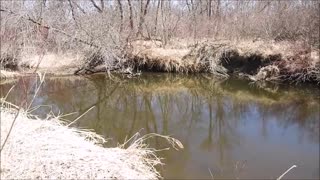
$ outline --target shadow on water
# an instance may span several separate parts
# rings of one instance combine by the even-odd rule
[[[165,166],[159,168],[164,178],[211,178],[209,170],[213,173],[215,179],[224,178],[276,178],[295,163],[298,167],[288,174],[285,178],[319,178],[319,112],[320,105],[319,100],[320,94],[316,87],[310,86],[295,86],[252,84],[246,81],[233,79],[224,81],[213,79],[204,75],[151,74],[146,73],[139,78],[126,80],[119,82],[110,80],[101,75],[95,75],[87,77],[73,77],[47,78],[34,102],[34,105],[49,105],[51,106],[37,109],[34,113],[40,116],[45,116],[49,112],[66,114],[72,112],[78,113],[67,118],[72,120],[94,106],[96,107],[73,125],[93,130],[109,139],[108,146],[113,146],[138,132],[147,133],[153,132],[166,135],[171,135],[183,142],[185,149],[177,152],[172,150],[159,152],[160,156],[164,158]],[[35,90],[28,91],[36,82],[35,78],[24,78],[16,82],[17,85],[8,97],[9,101],[20,104],[21,100],[30,101]],[[151,146],[159,149],[169,146],[159,138],[149,142]],[[0,85],[2,97],[9,90],[13,83]]]

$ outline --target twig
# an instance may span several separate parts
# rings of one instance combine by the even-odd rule
[[[1,105],[3,107],[4,104],[8,96],[12,90],[15,86],[14,84],[10,89],[6,95],[2,100],[3,101]]]
[[[296,165],[294,165],[291,167],[286,171],[278,178],[276,179],[279,180],[291,170],[296,167],[298,166]]]
[[[20,113],[22,105],[22,101],[20,105],[21,106],[19,106],[17,114],[16,114],[14,119],[11,125],[8,133],[5,139],[3,144],[1,146],[0,152],[2,151],[10,135],[14,125],[18,117],[18,116]],[[41,85],[44,81],[45,73],[42,77],[40,73],[38,73],[40,81],[40,84],[35,93],[33,98],[28,107],[29,110],[31,106],[41,86]],[[5,96],[6,99],[8,95],[13,88],[14,86],[9,90],[9,91],[6,96],[6,98]],[[2,107],[5,101],[5,99],[4,99],[2,103]]]
[[[45,74],[42,76],[41,73],[38,73],[39,79],[40,79],[40,83],[38,87],[37,88],[32,100],[31,101],[27,109],[27,111],[30,109],[33,102],[40,89],[43,82],[44,82]]]
[[[16,114],[14,119],[11,125],[8,133],[5,139],[3,144],[1,145],[0,154],[3,149],[9,137],[14,125],[19,114],[21,109],[21,106],[20,106],[18,111],[17,114]]]
[[[208,168],[209,172],[211,176],[212,180],[214,180],[214,178],[210,168]]]
[[[87,111],[82,114],[77,118],[73,121],[66,126],[68,127],[74,123],[82,117],[92,109],[96,106],[92,106],[92,107],[87,110]]]

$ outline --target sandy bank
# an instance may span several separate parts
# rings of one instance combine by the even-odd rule
[[[105,140],[100,136],[91,132],[72,128],[62,125],[58,118],[52,117],[42,120],[32,117],[24,111],[20,111],[14,126],[1,154],[1,179],[155,179],[159,178],[159,173],[155,170],[154,166],[161,163],[159,159],[155,157],[154,150],[144,147],[140,144],[132,144],[127,149],[117,148],[103,148],[100,144]],[[6,107],[1,107],[1,145],[3,143],[17,112],[18,111],[10,109]]]

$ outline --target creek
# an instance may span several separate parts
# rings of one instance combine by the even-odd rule
[[[154,133],[171,136],[180,140],[185,148],[176,152],[172,147],[170,150],[158,152],[165,165],[158,168],[164,178],[189,179],[209,179],[232,178],[275,179],[293,165],[299,166],[288,173],[284,178],[305,179],[319,179],[319,153],[320,93],[317,86],[309,85],[253,84],[245,80],[233,79],[219,80],[206,75],[183,75],[164,73],[144,73],[139,77],[130,79],[116,78],[111,80],[100,74],[83,77],[47,77],[40,90],[33,102],[33,106],[44,105],[31,113],[45,118],[48,113],[61,114],[76,113],[63,118],[72,120],[94,106],[95,107],[72,125],[76,127],[94,130],[108,139],[106,146],[113,147],[129,138],[139,131],[141,134]],[[18,105],[24,105],[30,103],[35,91],[35,84],[39,83],[36,77],[25,77],[10,83],[0,85],[2,98],[15,83],[16,85],[9,95],[7,100]],[[169,146],[164,140],[157,138],[149,140],[150,146],[160,150]]]

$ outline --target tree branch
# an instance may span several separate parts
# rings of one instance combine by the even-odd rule
[[[90,0],[95,8],[97,9],[99,13],[102,13],[103,12],[101,8],[96,4],[94,0]]]

